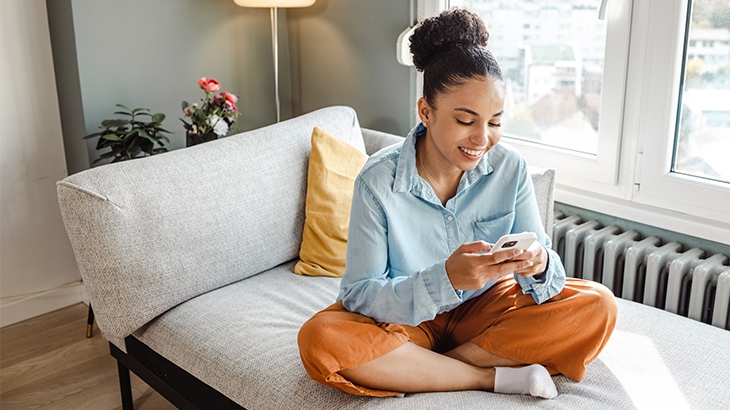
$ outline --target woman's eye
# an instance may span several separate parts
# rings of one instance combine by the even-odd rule
[[[462,125],[472,125],[473,123],[473,121],[469,122],[462,121],[458,119],[456,119],[457,122]]]
[[[489,123],[489,126],[494,127],[501,127],[501,123]]]

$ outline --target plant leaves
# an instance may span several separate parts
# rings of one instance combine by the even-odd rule
[[[116,104],[117,107],[120,107],[126,109],[126,110],[131,112],[132,110],[124,105],[122,104]]]
[[[134,136],[139,134],[139,129],[137,129],[135,128],[128,132],[123,138],[124,141],[126,142],[133,138]]]
[[[106,134],[101,137],[102,138],[109,141],[122,141],[122,138],[121,138],[115,134]]]
[[[134,147],[130,152],[131,158],[136,158],[142,151],[143,150],[139,147]]]
[[[152,121],[158,124],[160,124],[166,118],[165,114],[161,113],[157,113],[151,116],[152,120]]]
[[[153,145],[158,142],[158,141],[151,136],[145,131],[144,130],[140,130],[139,132],[140,136],[150,141]]]
[[[124,119],[108,119],[101,122],[102,126],[106,128],[115,127],[119,127],[124,126],[130,123],[130,120]]]

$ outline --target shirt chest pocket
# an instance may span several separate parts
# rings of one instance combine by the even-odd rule
[[[490,243],[494,243],[503,235],[510,233],[514,222],[514,211],[507,214],[483,221],[476,221],[473,223],[474,227],[474,240],[477,241],[482,240]]]

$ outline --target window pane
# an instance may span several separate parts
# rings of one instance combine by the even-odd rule
[[[479,14],[486,23],[490,33],[489,48],[500,62],[505,79],[506,95],[503,135],[590,154],[597,154],[598,128],[606,37],[606,22],[598,19],[600,0],[522,0],[506,1],[484,0],[451,0],[450,5],[464,7]]]
[[[692,2],[689,33],[685,47],[685,66],[681,108],[675,148],[673,171],[690,175],[722,181],[730,183],[730,2],[726,0],[696,0]]]

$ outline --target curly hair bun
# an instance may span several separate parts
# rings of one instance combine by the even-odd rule
[[[413,56],[414,65],[418,71],[423,71],[435,57],[454,48],[465,48],[478,46],[487,47],[489,35],[485,24],[479,16],[468,10],[455,8],[443,12],[437,16],[428,18],[421,22],[410,38],[410,50]]]

